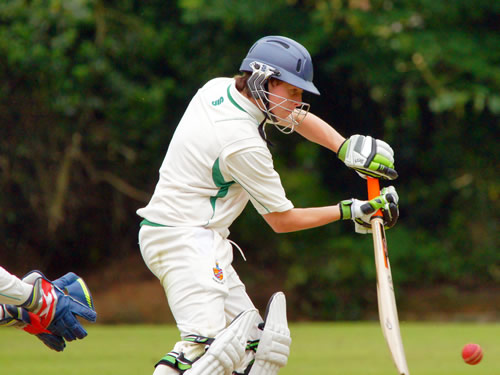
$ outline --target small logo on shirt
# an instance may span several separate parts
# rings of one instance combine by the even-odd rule
[[[216,279],[215,281],[220,282],[218,283],[223,282],[224,277],[223,272],[223,271],[220,267],[217,261],[216,264],[214,268],[213,267],[213,272]]]
[[[212,101],[212,105],[215,106],[217,106],[223,103],[224,102],[224,98],[222,97],[219,98],[219,99]]]

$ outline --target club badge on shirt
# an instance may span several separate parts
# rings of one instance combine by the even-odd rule
[[[220,267],[218,262],[216,262],[216,264],[214,268],[213,269],[214,276],[215,278],[214,280],[219,283],[223,283],[224,281],[224,276],[223,271]]]

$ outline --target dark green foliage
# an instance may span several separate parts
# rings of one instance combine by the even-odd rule
[[[401,198],[401,221],[388,234],[394,278],[401,293],[408,287],[450,283],[460,286],[488,285],[500,282],[498,230],[500,77],[500,3],[494,1],[376,0],[323,0],[267,2],[206,0],[160,1],[44,0],[2,0],[0,10],[0,264],[22,272],[37,267],[56,277],[67,269],[87,271],[137,251],[138,209],[147,202],[157,180],[157,171],[176,125],[195,90],[214,76],[233,76],[251,44],[265,34],[284,34],[305,44],[313,56],[320,97],[306,97],[315,113],[323,117],[344,134],[369,134],[386,140],[394,147],[399,178],[395,183]],[[276,236],[250,206],[232,228],[232,236],[246,251],[249,263],[235,262],[251,292],[262,303],[273,291],[282,287],[290,297],[294,317],[357,319],[376,303],[371,237],[354,234],[352,223],[339,223],[298,233]],[[340,199],[365,197],[365,183],[338,160],[335,155],[301,139],[298,135],[284,136],[269,128],[275,162],[289,197],[297,207],[336,204]]]

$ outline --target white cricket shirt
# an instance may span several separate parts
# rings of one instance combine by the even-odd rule
[[[239,216],[249,199],[260,214],[286,211],[293,208],[291,201],[287,199],[279,176],[274,167],[271,153],[258,131],[258,126],[264,119],[264,114],[236,89],[234,78],[216,78],[205,84],[195,95],[188,106],[174,134],[159,172],[159,180],[149,204],[145,207],[138,210],[137,214],[151,222],[168,226],[181,226],[188,227],[199,226],[213,228],[226,238],[229,233],[228,227]]]
[[[18,278],[7,271],[2,267],[0,267],[0,303],[5,304],[13,304],[18,306],[22,304],[27,301],[30,296],[33,289],[33,286],[26,283],[22,281]],[[5,317],[0,316],[0,320]]]

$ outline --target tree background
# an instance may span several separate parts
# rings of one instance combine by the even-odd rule
[[[249,47],[263,35],[286,35],[307,46],[315,66],[315,82],[323,95],[306,97],[313,110],[345,136],[365,133],[385,140],[395,149],[401,214],[398,225],[387,234],[397,295],[408,317],[417,304],[437,310],[467,309],[469,292],[481,292],[497,320],[494,303],[499,294],[500,268],[498,232],[499,191],[500,39],[500,3],[495,1],[373,0],[277,0],[269,2],[214,0],[110,0],[2,0],[0,10],[0,264],[18,276],[36,267],[53,279],[70,270],[96,278],[108,276],[104,283],[93,282],[94,294],[106,291],[112,281],[131,284],[134,279],[152,277],[138,255],[137,236],[139,220],[134,211],[147,203],[157,181],[157,173],[178,120],[195,91],[214,76],[234,76]],[[338,223],[293,234],[275,235],[250,206],[231,228],[231,238],[246,250],[247,264],[236,256],[235,265],[250,294],[261,304],[278,288],[286,291],[292,319],[362,319],[370,316],[376,303],[372,237],[354,234],[352,223]],[[270,129],[273,155],[288,196],[299,207],[333,204],[342,199],[366,196],[365,183],[330,153],[296,135],[286,136]],[[110,268],[130,264],[119,271],[111,281]],[[438,304],[425,304],[428,295],[434,295]]]

